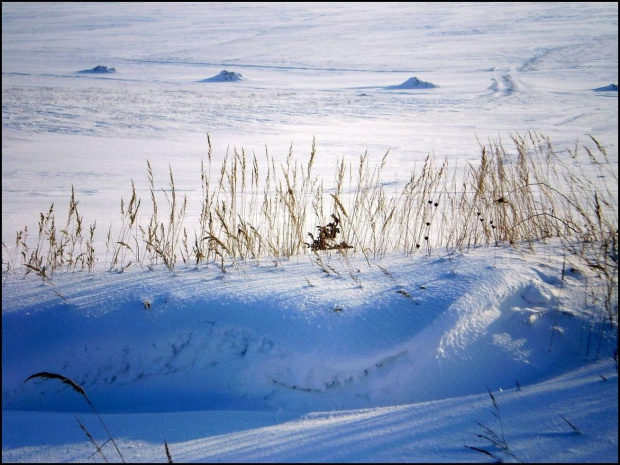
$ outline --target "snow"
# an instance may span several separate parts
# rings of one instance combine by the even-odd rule
[[[241,81],[246,79],[241,73],[239,73],[232,71],[222,70],[219,74],[210,78],[205,79],[199,82],[222,82]]]
[[[116,69],[112,67],[109,67],[105,65],[98,65],[94,67],[95,68],[78,71],[78,73],[85,74],[101,74],[112,73],[116,72]]]
[[[599,92],[610,92],[614,91],[617,92],[618,88],[617,84],[609,84],[611,85],[601,87],[594,89],[594,91]]]
[[[429,89],[437,87],[434,84],[427,82],[421,80],[416,77],[412,77],[407,80],[399,85],[392,86],[388,86],[385,88],[386,90],[409,89]]]
[[[373,167],[389,151],[383,177],[384,187],[397,193],[430,154],[459,168],[478,163],[481,143],[509,137],[534,131],[544,134],[567,160],[577,145],[593,146],[589,134],[602,144],[617,179],[617,87],[599,85],[617,81],[617,3],[445,4],[315,3],[124,4],[122,9],[109,4],[4,3],[3,7],[2,228],[3,252],[2,323],[2,462],[75,462],[104,461],[77,421],[81,422],[100,446],[112,436],[126,462],[166,462],[165,441],[175,462],[471,462],[488,461],[561,462],[618,462],[617,308],[612,324],[603,303],[604,287],[594,271],[567,254],[558,238],[537,242],[530,247],[491,246],[371,255],[358,250],[320,250],[321,264],[311,252],[285,258],[267,255],[219,264],[138,266],[109,271],[104,236],[110,226],[117,232],[121,197],[127,206],[132,183],[145,204],[150,197],[145,160],[151,163],[158,195],[168,195],[168,172],[173,169],[177,193],[188,197],[187,228],[196,224],[201,198],[200,162],[207,159],[207,133],[212,144],[213,172],[236,151],[255,155],[263,163],[266,149],[278,167],[291,154],[305,162],[316,139],[315,175],[324,179],[326,196],[334,192],[335,163],[369,154]],[[97,221],[95,270],[57,271],[49,281],[19,269],[4,273],[15,252],[15,233],[27,226],[30,241],[35,240],[40,216],[53,205],[58,219],[66,215],[73,186],[85,227]],[[41,371],[63,375],[81,386],[100,418],[81,395],[59,379],[26,378]],[[111,441],[101,448],[108,461],[122,461]],[[574,170],[593,177],[591,166],[574,159]],[[617,208],[618,187],[607,184]],[[230,85],[200,85],[210,81],[235,81]]]

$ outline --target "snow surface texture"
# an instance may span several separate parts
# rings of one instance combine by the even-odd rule
[[[487,388],[496,396],[511,452],[522,461],[614,460],[617,450],[617,369],[611,357],[618,331],[606,326],[597,310],[583,311],[585,277],[576,269],[561,281],[561,258],[553,259],[553,248],[546,247],[529,259],[510,251],[479,250],[471,254],[413,259],[398,255],[369,266],[362,257],[347,263],[336,254],[328,261],[340,275],[327,276],[307,259],[246,264],[224,275],[215,267],[200,270],[110,273],[64,275],[54,280],[56,293],[33,278],[9,283],[3,290],[3,459],[25,461],[36,459],[79,460],[93,453],[71,414],[38,412],[73,412],[105,441],[105,436],[85,401],[69,387],[55,380],[23,380],[42,370],[65,374],[80,384],[112,429],[127,460],[162,461],[164,438],[170,445],[175,461],[209,460],[222,461],[432,461],[476,461],[486,458],[466,446],[486,448],[477,421],[498,430]],[[505,461],[513,459],[500,450],[490,449]],[[583,435],[570,428],[562,416],[578,427]],[[351,266],[358,279],[345,278]],[[75,442],[69,450],[61,444]]]
[[[324,253],[327,274],[306,256],[285,260],[239,261],[224,275],[216,265],[167,269],[57,273],[51,283],[19,272],[2,281],[2,462],[103,461],[76,421],[76,415],[101,446],[109,437],[83,397],[58,380],[25,379],[38,372],[60,373],[80,384],[108,427],[127,462],[165,462],[164,439],[175,461],[276,462],[476,462],[486,460],[541,462],[618,462],[617,329],[590,296],[601,298],[600,284],[589,269],[576,266],[563,273],[564,251],[552,241],[529,252],[500,248],[376,258],[368,263],[360,253]],[[172,166],[178,191],[188,195],[189,210],[200,205],[200,162],[207,157],[206,134],[211,134],[215,167],[235,148],[285,161],[290,150],[306,160],[315,135],[317,140],[316,175],[324,175],[328,194],[335,164],[342,156],[355,160],[366,152],[378,160],[389,150],[389,185],[400,189],[429,153],[462,167],[479,159],[480,142],[535,130],[549,136],[560,153],[594,135],[604,146],[617,173],[617,91],[606,84],[617,83],[618,3],[444,4],[228,4],[146,5],[5,3],[3,7],[3,104],[2,237],[9,253],[23,226],[36,238],[38,215],[52,204],[61,219],[73,186],[86,224],[96,220],[101,231],[118,224],[120,197],[127,199],[133,179],[140,198],[149,199],[146,158],[161,176]],[[227,86],[198,84],[206,76],[220,77],[223,68],[252,77]],[[95,63],[112,63],[119,73],[75,73]],[[504,437],[507,448],[496,447],[480,436],[486,427]],[[437,86],[424,92],[409,91],[414,78]],[[121,461],[111,442],[101,449],[110,461]],[[105,243],[95,245],[100,265],[105,261]],[[587,177],[588,165],[575,166]],[[188,210],[188,223],[198,215]]]

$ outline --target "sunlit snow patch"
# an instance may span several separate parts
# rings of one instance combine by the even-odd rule
[[[240,81],[245,80],[245,77],[240,73],[224,70],[222,70],[219,74],[210,78],[205,79],[199,82],[227,82]]]
[[[610,84],[610,85],[598,88],[592,89],[596,92],[602,92],[613,91],[617,92],[618,91],[618,87],[617,84]]]
[[[80,73],[86,73],[99,74],[112,73],[116,72],[116,68],[110,67],[103,65],[98,65],[91,69],[83,70],[77,72]]]
[[[430,82],[422,81],[416,77],[413,77],[399,85],[385,87],[386,90],[399,89],[428,89],[438,87]]]

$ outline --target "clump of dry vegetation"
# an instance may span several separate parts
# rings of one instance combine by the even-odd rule
[[[318,237],[315,238],[312,233],[308,233],[313,243],[304,243],[313,251],[338,250],[348,249],[353,248],[344,241],[337,244],[336,237],[341,231],[339,227],[340,219],[332,214],[333,221],[325,226],[316,226],[319,231]]]
[[[604,304],[611,321],[617,321],[618,217],[617,202],[617,166],[610,161],[604,147],[595,139],[557,153],[549,139],[536,133],[511,136],[511,151],[500,141],[480,142],[479,162],[458,168],[446,160],[438,162],[429,155],[421,166],[415,167],[401,187],[382,181],[390,153],[386,153],[377,166],[372,166],[367,152],[355,163],[337,160],[333,180],[329,185],[312,171],[317,153],[315,142],[305,165],[294,158],[292,146],[284,162],[279,164],[266,148],[264,158],[235,149],[226,153],[218,172],[214,173],[211,139],[207,136],[208,158],[200,164],[201,202],[197,225],[186,225],[187,198],[179,199],[171,166],[163,203],[160,198],[151,164],[146,161],[152,211],[145,213],[132,181],[130,201],[120,203],[121,228],[108,228],[105,268],[122,271],[135,264],[150,268],[162,263],[172,271],[179,262],[188,265],[215,264],[223,270],[243,259],[269,258],[276,261],[304,254],[316,257],[318,253],[361,254],[369,261],[394,252],[429,255],[442,248],[450,252],[482,246],[513,246],[527,251],[537,242],[559,237],[572,264],[580,262],[605,281]],[[14,247],[3,243],[3,273],[22,268],[47,280],[57,271],[94,270],[97,259],[94,248],[96,221],[86,228],[72,190],[65,228],[57,229],[53,203],[47,212],[40,214],[38,234],[33,239],[26,228],[16,233]],[[595,175],[583,176],[583,166]]]

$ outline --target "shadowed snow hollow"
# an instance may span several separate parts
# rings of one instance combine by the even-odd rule
[[[216,268],[180,270],[172,275],[167,271],[56,275],[54,288],[67,299],[63,300],[48,286],[33,286],[28,280],[12,282],[3,290],[3,409],[58,410],[89,408],[63,384],[36,380],[23,384],[27,376],[43,371],[59,373],[78,382],[101,411],[158,411],[226,409],[308,411],[385,406],[462,396],[537,382],[582,364],[585,347],[583,329],[594,317],[583,309],[583,276],[569,275],[561,282],[561,264],[522,259],[508,250],[490,267],[487,250],[472,254],[441,258],[396,256],[376,267],[359,257],[344,263],[337,255],[324,260],[338,273],[326,275],[310,262],[271,264],[248,263],[224,275]],[[605,332],[593,336],[590,352],[609,353],[614,336]]]

